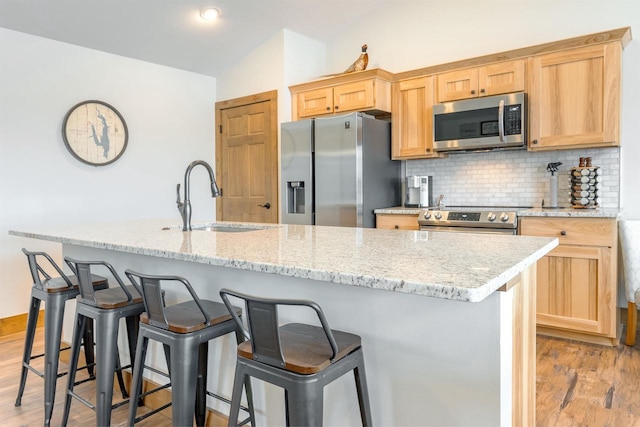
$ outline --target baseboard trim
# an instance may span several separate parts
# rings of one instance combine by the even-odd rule
[[[541,326],[537,326],[536,331],[537,334],[541,335],[578,341],[606,346],[616,346],[620,343],[621,328],[621,324],[617,332],[616,337],[608,337],[592,335],[573,331],[552,328]]]
[[[0,337],[15,333],[22,332],[26,330],[27,323],[28,313],[24,313],[17,315],[8,317],[0,319]],[[44,318],[44,310],[40,310],[38,318],[38,324],[43,326]]]

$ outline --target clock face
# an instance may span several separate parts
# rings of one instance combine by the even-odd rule
[[[126,124],[123,118],[115,108],[103,102],[94,100],[80,103],[73,107],[67,114],[63,122],[62,133],[65,144],[67,148],[75,158],[85,163],[96,166],[106,165],[115,162],[123,153],[126,148],[128,140],[128,132]]]

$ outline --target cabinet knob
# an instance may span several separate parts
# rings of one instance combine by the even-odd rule
[[[471,93],[473,96],[475,94],[475,90],[471,90],[470,94]]]
[[[327,106],[326,109],[328,111],[332,110],[331,109],[331,107]]]
[[[399,229],[400,228],[399,225],[395,225],[394,227],[395,229]]]
[[[563,230],[559,233],[563,236],[566,236],[567,234],[568,233],[564,230]]]
[[[481,89],[480,91],[481,93],[485,93],[485,89]]]
[[[536,139],[537,140],[533,140],[532,143],[534,144],[538,144],[538,140]]]
[[[431,152],[431,149],[430,148],[426,148],[426,152],[429,153]]]
[[[334,108],[336,110],[340,109],[338,108],[340,107],[336,105]]]

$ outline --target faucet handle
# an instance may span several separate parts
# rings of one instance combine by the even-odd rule
[[[178,183],[176,189],[177,197],[176,202],[179,207],[183,204],[182,203],[180,199],[180,183]]]

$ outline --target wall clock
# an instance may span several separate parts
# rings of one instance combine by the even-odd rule
[[[128,137],[128,130],[124,118],[115,108],[105,102],[94,100],[88,100],[80,103],[71,108],[64,118],[62,129],[63,140],[67,148],[74,157],[82,162],[96,166],[103,166],[114,162],[120,158],[127,147]]]

